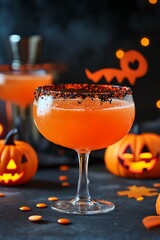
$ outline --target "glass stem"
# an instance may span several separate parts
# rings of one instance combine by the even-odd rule
[[[90,152],[86,153],[78,153],[79,167],[79,177],[77,191],[76,197],[76,201],[90,201],[89,187],[88,172],[88,166],[89,156]]]

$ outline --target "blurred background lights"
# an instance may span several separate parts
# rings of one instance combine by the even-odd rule
[[[156,103],[157,108],[160,108],[160,101],[159,99]]]
[[[120,49],[116,51],[116,57],[120,59],[124,56],[124,51]]]
[[[156,4],[157,2],[157,0],[149,0],[147,1],[151,4]]]
[[[149,39],[150,38],[144,37],[142,38],[141,38],[140,42],[142,46],[146,46],[145,47],[149,45],[150,42]]]

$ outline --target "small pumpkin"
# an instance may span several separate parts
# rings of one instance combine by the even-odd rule
[[[158,134],[152,133],[147,133],[137,134],[131,133],[126,135],[123,139],[113,145],[108,147],[105,151],[104,155],[104,159],[106,167],[110,172],[118,176],[132,178],[156,178],[160,177],[160,138]]]
[[[0,184],[3,185],[16,185],[23,184],[29,181],[35,174],[37,170],[38,164],[38,158],[36,153],[32,146],[25,142],[24,141],[14,140],[14,136],[19,133],[17,129],[12,129],[7,135],[5,139],[6,140],[0,140]]]

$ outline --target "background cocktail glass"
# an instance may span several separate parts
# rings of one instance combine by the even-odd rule
[[[33,115],[36,126],[42,135],[53,143],[76,150],[78,154],[79,162],[79,178],[77,192],[75,198],[56,201],[51,207],[61,212],[77,214],[92,214],[108,212],[114,209],[114,204],[105,200],[97,199],[91,199],[88,186],[88,161],[90,152],[93,150],[101,149],[113,144],[125,136],[131,128],[135,114],[135,108],[132,96],[131,89],[128,87],[124,87],[108,85],[84,84],[61,84],[59,85],[53,84],[50,86],[44,86],[40,87],[36,90],[33,108]]]
[[[17,127],[19,131],[20,137],[22,139],[29,141],[29,134],[31,134],[31,128],[29,132],[28,130],[33,125],[31,124],[32,118],[30,118],[32,110],[32,105],[34,98],[34,94],[35,88],[41,85],[53,83],[53,78],[52,65],[38,64],[31,65],[29,64],[20,65],[18,70],[12,70],[10,66],[0,66],[0,99],[6,102],[6,107],[8,112],[7,117],[8,115],[8,131],[13,127]]]
[[[18,128],[19,132],[19,137],[25,141],[29,141],[33,140],[34,136],[32,132],[35,128],[32,127],[32,106],[34,91],[36,87],[42,84],[48,84],[52,83],[53,79],[53,71],[52,64],[38,64],[41,53],[42,46],[42,42],[43,38],[39,35],[32,35],[27,37],[23,37],[17,34],[9,35],[8,47],[7,52],[10,53],[11,63],[7,65],[0,65],[0,100],[4,100],[6,104],[7,120],[7,125],[6,123],[7,133],[13,127]]]

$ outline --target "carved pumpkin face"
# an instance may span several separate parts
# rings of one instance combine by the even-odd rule
[[[108,170],[116,175],[125,177],[138,178],[153,178],[160,177],[160,138],[157,134],[151,133],[144,133],[139,135],[133,134],[129,134],[119,142],[107,148],[105,152],[105,163]]]
[[[17,132],[16,130],[12,130],[7,136],[5,142],[4,140],[0,140],[0,184],[3,185],[12,185],[23,184],[30,180],[35,174],[37,170],[38,162],[38,160],[37,155],[32,147],[27,143],[22,141],[18,141],[18,140],[13,141],[13,137]]]

